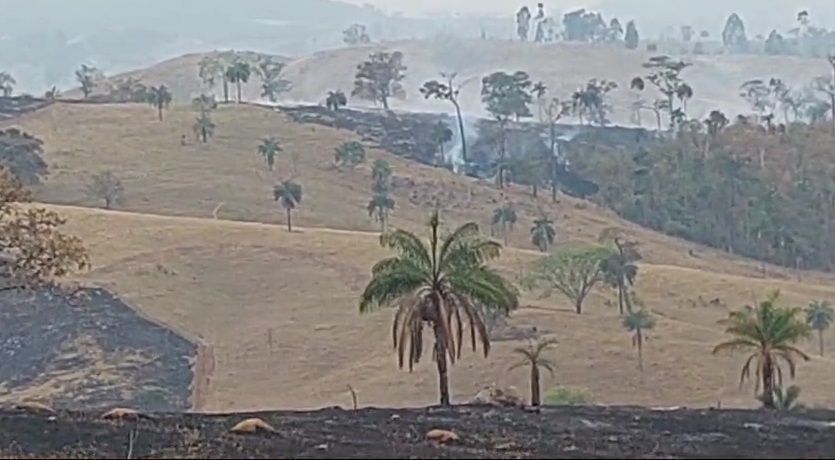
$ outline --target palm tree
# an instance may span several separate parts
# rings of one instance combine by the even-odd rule
[[[435,145],[438,146],[438,164],[443,164],[444,162],[445,144],[453,139],[453,132],[443,121],[439,121],[432,127],[431,138]]]
[[[543,118],[543,99],[547,93],[548,89],[544,82],[540,81],[536,82],[531,89],[531,94],[537,99],[537,103],[539,112],[539,119],[542,120]]]
[[[636,312],[630,312],[623,320],[623,325],[626,330],[633,333],[632,341],[638,352],[639,368],[643,372],[642,349],[645,337],[644,331],[653,329],[655,321],[647,311],[642,309]]]
[[[270,171],[273,170],[277,154],[283,150],[280,145],[277,139],[273,137],[268,137],[263,139],[261,144],[257,148],[258,153],[263,157],[267,164]]]
[[[531,242],[542,252],[548,252],[549,247],[554,242],[556,234],[553,225],[553,221],[546,216],[542,216],[534,221],[534,225],[531,229]]]
[[[160,121],[163,121],[163,109],[168,107],[172,101],[172,94],[165,85],[161,85],[158,87],[149,87],[147,94],[147,103],[157,108],[158,112],[158,117]]]
[[[801,390],[797,385],[792,385],[785,389],[781,387],[776,387],[773,396],[775,409],[782,411],[790,411],[802,407],[798,402]],[[762,396],[759,398],[762,403]]]
[[[378,159],[374,161],[372,168],[372,191],[377,194],[382,193],[387,193],[390,187],[390,183],[392,174],[392,167],[386,160]]]
[[[792,344],[809,336],[809,328],[798,316],[801,312],[799,308],[787,308],[776,305],[780,293],[776,291],[756,307],[749,306],[740,311],[730,313],[729,318],[719,323],[726,326],[726,333],[733,336],[731,340],[718,344],[713,350],[713,354],[724,352],[745,351],[751,352],[742,369],[740,377],[740,386],[751,377],[751,364],[756,360],[755,375],[755,394],[759,391],[760,381],[763,388],[761,399],[766,408],[775,408],[773,395],[776,387],[781,386],[783,373],[780,364],[780,359],[788,365],[791,378],[794,378],[797,358],[807,361],[811,358]]]
[[[835,313],[829,302],[825,301],[813,301],[806,309],[806,321],[808,326],[813,330],[818,332],[820,356],[824,356],[824,347],[823,332],[831,326]]]
[[[375,217],[375,219],[381,223],[381,231],[385,232],[387,227],[388,215],[389,212],[394,209],[395,203],[393,199],[386,193],[375,193],[369,202],[367,208],[369,217]]]
[[[302,187],[291,180],[285,180],[280,184],[275,186],[273,194],[276,201],[279,201],[286,211],[288,232],[292,232],[291,211],[297,207],[302,202]]]
[[[3,93],[3,97],[11,97],[16,81],[9,73],[5,72],[0,72],[0,91]]]
[[[521,360],[510,367],[509,370],[513,370],[520,367],[530,366],[531,370],[530,382],[531,388],[531,406],[540,406],[541,400],[540,373],[539,368],[541,367],[549,371],[553,377],[555,365],[552,361],[544,357],[543,354],[547,349],[558,343],[556,339],[550,339],[540,340],[525,347],[517,347],[512,352],[522,356]]]
[[[603,274],[605,282],[617,290],[618,294],[619,315],[623,315],[624,311],[624,303],[628,312],[632,313],[632,307],[629,295],[629,287],[633,286],[638,274],[638,268],[634,262],[638,260],[638,256],[628,243],[620,241],[620,239],[615,238],[616,251],[612,251],[610,255],[601,261],[601,270]]]
[[[203,111],[196,120],[193,126],[193,129],[196,135],[201,138],[203,143],[207,143],[209,138],[213,136],[216,125],[211,119],[208,111]]]
[[[511,204],[507,204],[499,208],[496,208],[493,213],[492,224],[493,228],[500,224],[503,237],[505,246],[508,246],[508,236],[510,231],[512,231],[513,227],[517,220],[517,215],[514,208]]]
[[[247,83],[251,74],[252,69],[249,63],[242,59],[238,59],[228,67],[226,71],[226,79],[230,82],[235,83],[237,87],[237,102],[242,103],[242,94],[241,83]]]
[[[401,368],[407,358],[410,372],[422,357],[424,327],[431,327],[435,342],[432,355],[436,363],[439,376],[440,404],[446,406],[450,404],[447,365],[460,357],[463,341],[463,324],[469,323],[471,343],[475,351],[478,337],[486,357],[490,346],[489,337],[480,311],[496,311],[507,314],[518,306],[518,291],[485,263],[500,256],[501,246],[480,236],[478,225],[471,222],[460,227],[445,238],[439,236],[440,219],[436,210],[430,220],[430,237],[427,245],[412,233],[398,229],[381,234],[381,246],[394,250],[397,255],[378,262],[372,269],[372,278],[361,296],[359,308],[361,313],[368,313],[380,307],[398,306],[392,329],[393,340]]]

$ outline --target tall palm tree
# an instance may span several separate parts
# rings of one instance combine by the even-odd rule
[[[510,231],[512,231],[517,219],[517,214],[514,208],[510,203],[494,210],[492,220],[492,227],[500,226],[504,241],[506,247],[508,244],[508,238]]]
[[[275,186],[273,194],[276,201],[279,201],[282,206],[286,211],[288,232],[292,232],[292,228],[291,211],[297,207],[302,202],[302,186],[290,180],[285,180],[280,184]]]
[[[605,282],[617,290],[618,296],[619,315],[623,315],[624,311],[624,305],[626,305],[626,310],[631,313],[632,309],[631,301],[629,297],[629,287],[633,286],[638,274],[638,267],[634,262],[638,260],[637,254],[628,243],[624,242],[617,238],[615,238],[616,251],[612,251],[610,255],[601,261],[601,269]]]
[[[552,220],[545,216],[543,216],[534,221],[534,225],[531,229],[531,242],[542,252],[548,252],[549,247],[553,244],[556,234]]]
[[[825,301],[814,301],[809,304],[805,311],[807,325],[813,330],[818,331],[819,347],[820,355],[824,356],[824,347],[823,332],[831,326],[835,313],[829,302]]]
[[[440,220],[437,210],[430,219],[430,237],[427,245],[412,233],[401,230],[388,231],[381,236],[381,246],[394,250],[397,255],[378,262],[372,269],[372,278],[361,296],[359,308],[361,313],[368,313],[380,307],[398,306],[392,329],[393,342],[402,368],[408,351],[408,364],[410,371],[422,358],[424,327],[431,327],[435,342],[432,355],[437,364],[441,405],[450,405],[447,366],[461,356],[464,322],[469,323],[470,337],[474,351],[478,337],[486,357],[490,346],[489,337],[480,310],[501,312],[507,314],[518,306],[518,291],[486,263],[500,256],[501,245],[481,237],[478,226],[473,223],[464,224],[444,239],[439,235]]]
[[[641,371],[643,371],[642,349],[645,337],[644,331],[654,329],[655,321],[647,311],[642,309],[638,311],[629,313],[623,320],[623,325],[626,330],[633,333],[632,341],[633,347],[637,347],[639,365],[638,366]]]
[[[555,365],[552,361],[543,356],[545,351],[558,343],[556,339],[550,339],[540,340],[525,347],[514,348],[513,353],[520,355],[523,358],[508,369],[511,370],[521,367],[530,366],[531,372],[530,378],[531,392],[531,406],[535,407],[541,405],[540,367],[549,371],[553,377]]]
[[[158,87],[150,87],[146,94],[148,104],[149,104],[157,108],[158,112],[158,117],[160,121],[163,121],[163,109],[168,107],[172,101],[172,94],[165,85],[161,85]]]
[[[372,168],[372,191],[377,194],[382,193],[387,193],[391,185],[392,167],[386,160],[378,159],[374,161]]]
[[[539,114],[539,119],[543,121],[543,111],[544,107],[543,102],[544,98],[547,93],[548,89],[544,82],[538,80],[531,89],[531,94],[536,98]]]
[[[13,94],[14,85],[16,84],[16,80],[9,73],[5,72],[0,72],[0,93],[1,91],[4,97],[9,97]]]
[[[228,81],[236,84],[237,90],[237,102],[242,103],[242,90],[241,83],[247,83],[251,74],[252,69],[249,63],[242,59],[238,59],[228,67],[226,73],[226,77]]]
[[[810,357],[792,344],[809,336],[809,328],[799,316],[802,311],[798,308],[789,308],[777,306],[779,292],[774,292],[756,307],[749,306],[742,310],[730,313],[729,318],[719,323],[726,326],[726,333],[733,336],[731,340],[718,344],[713,350],[713,354],[724,352],[745,351],[751,353],[743,365],[740,377],[740,386],[751,377],[751,365],[755,361],[755,394],[759,391],[761,381],[763,389],[761,400],[766,408],[775,408],[773,395],[776,387],[782,387],[783,373],[780,363],[780,359],[788,365],[790,377],[794,379],[797,359],[808,361]]]
[[[395,203],[393,199],[386,193],[375,193],[370,200],[367,207],[369,217],[375,217],[375,219],[381,223],[381,230],[383,233],[387,230],[388,215],[390,211],[394,209]]]
[[[273,170],[276,158],[279,152],[284,151],[275,137],[268,137],[263,139],[261,144],[258,146],[257,150],[266,162],[270,171]]]

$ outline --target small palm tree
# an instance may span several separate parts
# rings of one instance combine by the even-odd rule
[[[0,93],[1,91],[4,97],[10,97],[13,93],[14,86],[16,83],[15,79],[9,73],[5,72],[0,72]]]
[[[394,209],[395,203],[393,199],[386,193],[376,193],[370,200],[367,207],[369,217],[374,217],[381,225],[381,231],[385,233],[387,226],[389,212]]]
[[[751,364],[756,361],[754,378],[755,382],[755,393],[758,393],[761,381],[763,390],[761,400],[766,408],[775,408],[774,397],[775,387],[782,386],[783,374],[780,359],[788,365],[791,378],[795,377],[796,363],[799,358],[807,362],[810,358],[804,352],[793,345],[798,341],[809,336],[809,328],[799,316],[802,310],[796,308],[788,308],[777,306],[779,292],[774,292],[763,302],[756,307],[747,307],[740,311],[730,313],[729,318],[719,323],[726,326],[726,333],[733,336],[731,340],[721,343],[714,348],[713,354],[724,352],[745,351],[751,352],[742,369],[740,377],[740,386],[751,377]]]
[[[209,138],[213,136],[216,125],[211,119],[208,112],[202,112],[193,125],[193,129],[196,135],[201,138],[203,143],[207,143]]]
[[[829,302],[825,301],[813,301],[806,309],[806,321],[808,326],[813,330],[818,331],[819,347],[820,355],[824,356],[824,347],[823,332],[831,326],[835,313]]]
[[[798,402],[801,390],[797,385],[792,385],[785,389],[779,386],[774,389],[773,396],[774,408],[781,411],[791,411],[803,407]],[[758,398],[762,403],[765,395],[760,395]]]
[[[530,382],[531,386],[531,405],[535,407],[541,405],[540,367],[549,371],[553,377],[555,365],[552,361],[543,356],[544,352],[558,343],[556,339],[550,339],[540,340],[525,347],[518,347],[513,350],[514,353],[523,356],[520,361],[511,366],[509,370],[513,370],[520,367],[530,366],[531,370]]]
[[[544,105],[543,102],[544,98],[547,93],[548,89],[544,82],[538,81],[532,86],[531,90],[531,94],[536,98],[539,114],[539,118],[540,120],[544,119],[543,114]]]
[[[431,137],[433,142],[438,148],[438,153],[437,164],[443,164],[444,162],[445,144],[453,139],[453,132],[443,121],[439,121],[432,127]]]
[[[279,201],[282,206],[286,211],[288,232],[292,232],[292,228],[291,211],[297,207],[302,202],[302,186],[290,180],[285,180],[280,184],[275,186],[273,194],[276,201]]]
[[[242,103],[242,83],[247,83],[252,71],[250,64],[244,60],[240,59],[237,59],[227,68],[225,76],[228,81],[236,84],[237,90],[237,102]]]
[[[392,329],[393,341],[402,368],[407,358],[410,371],[422,358],[424,327],[431,327],[435,342],[432,355],[436,363],[439,376],[440,403],[445,406],[450,404],[447,365],[460,357],[463,341],[463,325],[469,323],[471,343],[475,351],[478,338],[486,357],[490,346],[489,336],[480,311],[498,311],[507,314],[518,306],[518,291],[486,263],[500,256],[501,245],[481,237],[478,226],[473,223],[463,225],[444,238],[439,235],[440,220],[437,210],[430,219],[430,237],[427,245],[412,233],[398,229],[381,234],[381,245],[395,251],[397,255],[380,261],[372,269],[372,278],[361,296],[359,308],[361,313],[368,313],[380,307],[398,306]]]
[[[263,139],[261,144],[257,148],[258,152],[266,162],[270,171],[274,169],[276,158],[279,152],[283,151],[277,139],[273,137],[268,137]]]
[[[612,251],[609,256],[601,261],[601,270],[603,274],[605,282],[617,290],[618,298],[619,314],[624,315],[624,304],[628,312],[632,312],[632,307],[629,295],[629,288],[634,285],[636,279],[638,274],[638,268],[635,263],[640,257],[634,249],[631,244],[624,242],[617,238],[614,239],[616,250]]]
[[[531,229],[531,242],[542,252],[548,252],[549,247],[553,244],[556,234],[552,220],[545,216],[535,220],[532,228]]]
[[[386,160],[378,159],[374,161],[372,168],[372,191],[375,193],[386,193],[389,191],[392,173],[392,167]]]
[[[508,238],[510,231],[512,231],[517,219],[517,214],[512,204],[507,204],[494,210],[492,220],[492,227],[500,226],[504,241],[506,247],[508,244]]]
[[[629,313],[623,320],[623,325],[626,330],[633,333],[632,341],[633,347],[637,348],[638,355],[639,369],[643,372],[642,350],[645,338],[645,332],[654,328],[655,322],[650,313],[643,309],[638,311]]]
[[[158,87],[150,87],[147,92],[147,103],[157,108],[158,112],[158,117],[160,121],[163,121],[163,109],[168,107],[172,101],[172,94],[165,85],[161,85]]]

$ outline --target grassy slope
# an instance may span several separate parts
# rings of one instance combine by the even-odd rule
[[[84,278],[112,288],[150,315],[200,336],[214,345],[217,365],[208,400],[210,410],[237,410],[271,407],[301,408],[350,403],[345,384],[356,387],[362,405],[417,405],[435,402],[436,378],[432,364],[422,363],[413,375],[397,371],[389,335],[390,311],[359,318],[355,304],[373,262],[386,254],[376,245],[375,225],[364,212],[370,173],[367,165],[348,172],[331,167],[332,148],[352,136],[348,133],[288,123],[279,114],[252,108],[222,108],[217,115],[218,133],[213,144],[180,146],[180,135],[189,132],[193,114],[176,108],[165,123],[156,122],[153,110],[144,106],[55,106],[21,121],[22,127],[45,140],[53,175],[39,192],[40,200],[86,206],[96,204],[82,194],[85,175],[108,167],[124,180],[128,192],[127,213],[62,207],[73,230],[85,238],[93,252],[94,270]],[[736,387],[740,358],[711,357],[709,348],[722,337],[714,322],[727,314],[727,307],[692,306],[694,298],[717,299],[735,308],[778,287],[792,303],[835,296],[825,275],[806,273],[803,284],[775,271],[777,278],[763,279],[756,265],[634,227],[589,204],[564,197],[555,206],[543,200],[542,207],[558,221],[560,241],[594,240],[602,228],[625,227],[640,241],[646,258],[638,288],[645,302],[660,318],[646,349],[647,371],[638,373],[630,339],[602,294],[589,299],[588,314],[577,317],[563,299],[527,300],[512,322],[519,327],[535,326],[555,334],[561,342],[556,377],[545,382],[585,387],[597,402],[676,405],[751,404],[750,390]],[[518,249],[507,251],[500,264],[508,275],[515,278],[534,257],[526,232],[537,211],[524,189],[504,192],[374,151],[371,159],[383,156],[392,162],[397,176],[395,225],[416,229],[423,224],[437,194],[448,205],[445,215],[453,224],[473,219],[484,223],[497,203],[507,198],[519,204],[522,219],[511,241]],[[278,135],[288,152],[299,153],[297,180],[305,186],[305,200],[296,217],[303,230],[289,235],[282,226],[206,219],[218,202],[225,202],[220,218],[282,223],[283,217],[269,195],[275,179],[291,174],[290,161],[283,158],[272,176],[254,153],[258,137]],[[452,369],[453,392],[461,402],[491,381],[526,388],[526,371],[506,372],[514,342],[499,342],[487,361],[470,353]],[[830,390],[835,381],[829,357],[800,366],[800,380],[807,403],[835,403]],[[267,348],[272,329],[273,351]],[[192,217],[164,217],[152,213]]]

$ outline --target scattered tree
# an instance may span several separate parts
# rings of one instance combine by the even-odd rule
[[[101,71],[95,67],[82,64],[82,66],[75,72],[76,78],[80,85],[85,99],[89,97],[97,84],[103,79],[103,75]]]
[[[2,92],[3,97],[11,97],[13,93],[14,86],[18,82],[7,72],[0,72],[0,92]]]
[[[530,378],[531,392],[531,406],[538,407],[541,403],[540,368],[548,370],[553,377],[555,366],[554,362],[543,356],[546,351],[554,346],[558,343],[556,339],[551,338],[549,339],[541,339],[534,343],[529,344],[527,347],[517,347],[512,352],[521,356],[521,360],[514,364],[508,369],[511,371],[517,368],[530,366],[531,372]]]
[[[369,217],[374,217],[381,225],[381,230],[384,234],[387,229],[388,216],[395,206],[395,202],[388,193],[384,192],[380,193],[375,193],[370,200],[367,207]]]
[[[441,76],[445,82],[440,82],[436,80],[426,81],[420,91],[426,99],[433,98],[441,100],[446,100],[453,104],[456,111],[457,118],[462,151],[462,159],[466,164],[467,160],[467,150],[466,135],[464,131],[464,124],[462,112],[459,100],[459,96],[461,87],[455,83],[456,73],[442,73]]]
[[[348,45],[355,46],[353,45],[367,44],[371,42],[370,36],[368,35],[366,26],[359,24],[353,24],[343,31],[343,42]]]
[[[361,313],[367,313],[381,307],[398,306],[392,329],[393,340],[401,368],[407,358],[410,371],[423,355],[423,339],[424,327],[431,327],[435,340],[432,355],[436,362],[439,377],[440,405],[450,406],[447,364],[460,357],[463,341],[463,322],[469,322],[471,342],[475,350],[477,337],[486,356],[489,351],[490,342],[479,308],[507,313],[518,307],[518,293],[514,287],[486,264],[500,255],[501,245],[482,239],[477,224],[469,223],[457,229],[444,239],[439,236],[440,219],[437,210],[430,219],[430,237],[428,246],[413,234],[402,230],[388,231],[381,236],[381,245],[395,251],[398,255],[378,262],[372,269],[372,278],[362,294],[359,308]]]
[[[532,16],[528,7],[526,6],[522,6],[516,15],[517,29],[517,35],[521,41],[528,41],[528,39],[530,28],[530,23]]]
[[[364,162],[366,158],[366,154],[364,146],[360,142],[354,141],[349,142],[345,142],[335,149],[335,163],[339,166],[344,166],[353,167]]]
[[[280,94],[288,91],[293,87],[292,82],[281,78],[281,74],[285,67],[285,64],[274,60],[273,56],[260,56],[258,60],[256,69],[262,81],[262,90],[261,97],[267,98],[271,102],[276,102]]]
[[[612,287],[617,290],[618,296],[619,315],[624,315],[624,305],[629,313],[632,313],[632,304],[628,289],[633,286],[638,274],[638,266],[634,263],[641,259],[635,247],[635,243],[624,241],[618,236],[613,239],[615,250],[609,252],[608,256],[602,259],[600,267],[604,281]],[[606,240],[605,231],[602,238],[602,240]]]
[[[496,227],[500,227],[500,230],[503,237],[505,246],[508,246],[508,237],[514,226],[517,220],[517,214],[512,204],[508,203],[501,207],[495,209],[493,213],[491,224],[494,232]]]
[[[276,138],[271,136],[263,139],[261,144],[258,146],[257,150],[267,164],[270,171],[274,170],[274,167],[277,155],[283,150],[279,142]]]
[[[17,181],[26,186],[38,185],[48,172],[48,167],[43,158],[43,142],[38,138],[14,128],[9,128],[4,130],[0,129],[0,169],[4,169]]]
[[[158,112],[158,117],[160,121],[163,121],[163,109],[169,107],[172,101],[172,94],[165,85],[161,85],[158,87],[150,87],[147,93],[147,103],[157,108]]]
[[[832,132],[835,136],[835,54],[828,56],[828,61],[832,68],[833,72],[833,78],[825,77],[819,77],[814,81],[815,89],[826,96],[829,101],[829,108],[832,114],[832,125],[833,123]]]
[[[591,79],[585,86],[577,90],[572,96],[572,111],[579,117],[581,124],[584,119],[591,123],[595,123],[601,126],[605,126],[609,123],[608,114],[613,110],[607,99],[608,93],[617,88],[617,83],[605,80]]]
[[[235,83],[237,91],[237,102],[242,103],[242,83],[247,83],[252,73],[252,68],[250,63],[240,57],[236,57],[234,61],[227,67],[225,75],[226,79],[231,83]]]
[[[347,106],[347,98],[345,94],[340,89],[335,91],[329,91],[328,95],[326,99],[326,105],[329,110],[338,111],[342,107]]]
[[[629,21],[627,24],[624,41],[627,49],[634,50],[638,48],[640,40],[639,34],[636,26],[634,21]]]
[[[438,147],[438,164],[443,164],[444,162],[445,144],[453,139],[453,132],[443,121],[439,121],[433,126],[431,134],[432,140]]]
[[[746,33],[745,26],[742,20],[737,13],[732,13],[728,18],[722,34],[723,44],[730,50],[736,52],[746,52],[748,43]]]
[[[549,132],[550,161],[548,174],[550,178],[552,201],[556,203],[558,186],[557,173],[557,169],[561,160],[564,162],[564,158],[561,158],[558,146],[558,135],[557,124],[559,120],[571,113],[572,106],[571,102],[565,101],[561,101],[557,98],[551,98],[543,110],[544,120],[548,124]]]
[[[224,85],[224,93],[227,103],[228,101],[228,91],[227,82],[225,78],[225,73],[226,67],[219,57],[207,55],[205,56],[199,61],[198,66],[199,76],[207,88],[212,91],[219,79],[223,81]]]
[[[392,53],[380,52],[372,53],[367,60],[359,65],[355,78],[355,85],[352,96],[381,103],[384,109],[389,110],[389,97],[405,97],[405,91],[401,82],[405,76],[406,66],[403,65],[403,54],[397,51]]]
[[[671,130],[686,118],[686,103],[693,95],[693,89],[681,78],[680,73],[692,64],[681,61],[676,61],[666,56],[651,57],[648,62],[642,65],[651,71],[646,78],[663,96],[663,103],[654,104],[655,109],[664,109],[668,111]],[[637,77],[632,80],[631,88],[639,90],[644,90],[645,84],[641,77]],[[675,103],[676,97],[682,103],[678,108]]]
[[[655,321],[648,312],[642,309],[638,311],[629,313],[623,320],[623,325],[626,330],[633,333],[632,341],[633,347],[637,347],[639,365],[638,366],[641,371],[643,371],[642,349],[645,338],[645,331],[652,329],[655,325]]]
[[[302,186],[290,180],[285,180],[280,184],[275,186],[273,192],[274,200],[279,202],[286,212],[288,232],[292,232],[292,224],[291,211],[300,205],[303,196],[302,193]]]
[[[496,72],[484,78],[482,82],[482,101],[486,106],[487,111],[497,120],[499,127],[499,155],[497,179],[500,189],[504,187],[504,170],[506,166],[507,146],[507,126],[512,118],[518,119],[533,116],[528,106],[532,100],[530,89],[532,85],[529,75],[525,72],[519,71],[511,75],[503,72]]]
[[[207,143],[209,138],[213,137],[216,125],[211,118],[209,112],[202,112],[197,118],[193,126],[193,129],[196,135],[201,139],[203,143]]]
[[[372,192],[376,194],[382,194],[390,192],[391,183],[392,169],[389,163],[385,160],[381,159],[376,159],[372,166]]]
[[[609,255],[609,251],[604,248],[579,246],[562,249],[557,252],[535,262],[530,274],[525,279],[525,286],[530,289],[540,289],[542,297],[550,297],[555,290],[568,298],[572,303],[577,314],[581,314],[583,303],[596,284],[604,280],[602,269],[602,263]]]
[[[107,170],[92,176],[92,177],[86,188],[87,195],[91,198],[104,200],[105,204],[105,209],[111,209],[112,205],[121,205],[124,201],[124,188],[121,182],[112,171]]]
[[[530,232],[531,232],[531,241],[542,253],[547,253],[550,247],[554,242],[556,234],[552,220],[546,216],[543,216],[535,220]]]
[[[763,389],[761,401],[766,408],[775,408],[774,397],[775,387],[782,387],[783,375],[780,359],[788,365],[790,377],[794,379],[797,359],[801,359],[806,361],[810,359],[803,351],[793,345],[801,339],[808,337],[810,328],[798,317],[801,313],[800,309],[782,307],[777,304],[780,292],[774,292],[756,307],[749,306],[740,311],[730,313],[729,318],[719,323],[726,326],[726,333],[734,337],[731,340],[721,343],[714,348],[713,354],[724,352],[751,351],[751,355],[747,358],[740,374],[740,386],[751,377],[751,366],[754,362],[755,395],[759,390],[761,381]]]
[[[826,301],[815,301],[810,303],[806,310],[806,320],[807,324],[810,328],[818,333],[820,355],[824,356],[824,345],[823,332],[831,326],[835,312],[830,304]]]

